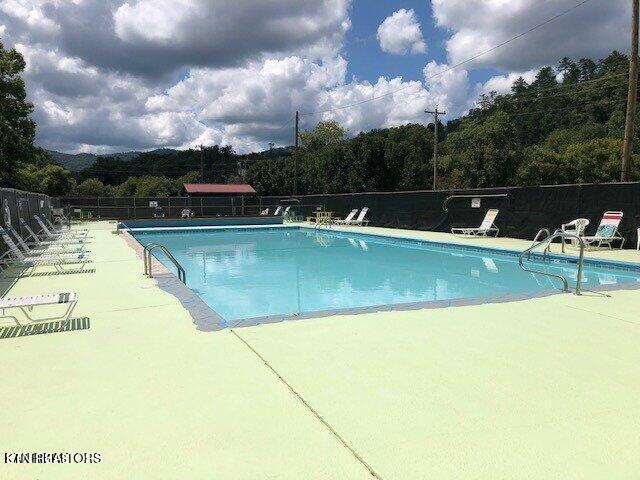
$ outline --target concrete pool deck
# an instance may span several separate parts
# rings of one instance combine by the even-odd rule
[[[142,274],[142,261],[108,222],[90,223],[92,262],[85,273],[62,275],[36,275],[15,280],[0,276],[0,286],[11,295],[75,291],[81,296],[73,317],[90,317],[89,329],[0,339],[0,423],[1,441],[0,478],[188,479],[367,479],[373,473],[383,479],[637,478],[640,462],[640,290],[608,292],[612,297],[560,295],[517,302],[403,312],[385,312],[287,322],[208,333],[198,332],[180,302]],[[99,452],[102,460],[97,464],[5,464],[5,452]],[[446,234],[369,228],[349,230],[521,250],[531,243],[512,239],[459,239]],[[635,251],[589,252],[589,256],[638,263],[640,255]]]

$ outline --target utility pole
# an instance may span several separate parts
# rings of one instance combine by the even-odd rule
[[[433,166],[433,191],[437,190],[437,169],[438,147],[438,133],[439,115],[446,115],[446,112],[438,110],[438,106],[437,104],[434,111],[426,110],[425,108],[425,113],[434,115],[434,143]]]
[[[296,196],[298,192],[298,158],[299,136],[299,111],[296,111],[295,116],[295,139],[294,146],[295,144],[294,155],[294,176],[293,195]]]
[[[640,8],[639,4],[639,0],[632,0],[632,13],[631,44],[628,93],[626,120],[625,132],[621,170],[621,181],[625,182],[629,180],[631,158],[633,151],[633,142],[635,130],[635,122],[638,80],[638,44]]]
[[[204,183],[204,149],[203,145],[200,145],[200,183]]]

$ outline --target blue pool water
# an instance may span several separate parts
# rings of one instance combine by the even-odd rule
[[[392,240],[374,236],[321,231],[302,228],[274,228],[270,229],[236,229],[181,232],[133,232],[141,244],[156,242],[166,246],[187,271],[188,286],[197,292],[209,306],[226,320],[236,320],[273,315],[290,315],[321,311],[447,300],[470,299],[505,296],[511,294],[536,294],[558,288],[561,282],[542,275],[534,275],[521,270],[516,255],[488,250],[464,248],[404,240]],[[640,285],[640,270],[609,268],[590,263],[584,266],[584,288],[634,283]],[[535,266],[569,277],[575,286],[576,267],[574,263],[558,261]],[[156,257],[172,271],[172,266],[160,252]]]

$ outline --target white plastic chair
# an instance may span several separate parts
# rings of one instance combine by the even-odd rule
[[[583,237],[586,229],[590,222],[587,218],[578,218],[568,223],[560,225],[563,232],[575,235],[579,237]],[[578,240],[574,238],[570,238],[570,244],[575,247],[579,246],[578,245]],[[565,241],[565,239],[562,240]]]

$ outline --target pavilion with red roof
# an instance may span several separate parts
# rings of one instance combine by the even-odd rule
[[[257,193],[255,189],[249,184],[219,184],[197,183],[185,183],[183,186],[183,192],[190,197],[202,197],[223,196],[256,195]]]

